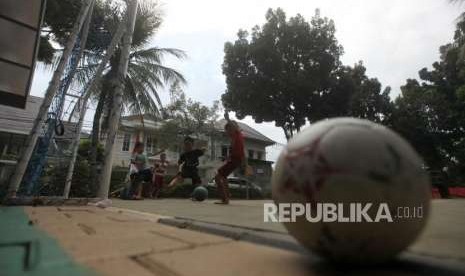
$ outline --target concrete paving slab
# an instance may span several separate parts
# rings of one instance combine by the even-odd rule
[[[431,216],[426,228],[417,241],[409,249],[410,251],[421,254],[427,255],[431,255],[442,258],[450,258],[459,259],[465,262],[465,240],[464,236],[465,232],[465,199],[450,199],[448,200],[442,199],[433,200],[433,207],[431,211]]]
[[[114,206],[130,208],[140,211],[160,214],[173,217],[179,221],[195,221],[197,226],[203,223],[240,227],[242,232],[247,232],[247,230],[262,230],[271,231],[288,235],[286,229],[279,223],[267,223],[263,222],[263,204],[272,201],[268,200],[233,200],[229,206],[222,206],[214,205],[212,200],[199,203],[184,199],[163,199],[161,200],[127,201],[121,200],[113,200]],[[465,200],[461,199],[436,199],[432,201],[432,209],[431,216],[424,231],[417,240],[408,250],[418,254],[435,256],[439,258],[449,258],[461,260],[465,262],[465,239],[462,237],[465,232]]]
[[[136,201],[113,199],[113,206],[116,207],[134,210],[166,216],[192,219],[200,221],[212,222],[222,224],[267,230],[287,233],[286,229],[279,223],[265,223],[263,220],[263,203],[273,201],[267,200],[232,200],[230,205],[226,206],[213,204],[215,200],[207,200],[203,202],[197,202],[186,199],[170,199],[148,200]]]
[[[284,275],[317,275],[308,269],[308,259],[304,256],[287,251],[241,242],[235,242],[233,243],[198,247],[193,249],[173,252],[154,254],[139,257],[138,262],[143,264],[148,267],[153,271],[166,275],[189,275],[193,276],[218,275]]]
[[[19,275],[93,275],[92,271],[88,270],[84,267],[77,264],[61,247],[57,240],[53,238],[30,222],[30,219],[21,207],[0,207],[0,275],[6,275],[10,276]]]
[[[150,271],[145,268],[146,267],[141,266],[130,258],[124,257],[120,257],[118,258],[106,259],[90,260],[83,263],[102,275],[121,276],[135,275],[140,276],[152,276],[157,275]]]
[[[36,227],[43,230],[53,236],[63,249],[76,261],[103,275],[274,275],[461,275],[465,275],[465,262],[462,257],[463,250],[461,236],[462,221],[458,222],[463,211],[463,202],[447,201],[434,201],[432,221],[417,243],[397,261],[383,266],[369,267],[354,267],[340,266],[325,262],[304,250],[285,250],[281,247],[266,243],[266,239],[276,242],[280,237],[292,243],[292,239],[285,232],[258,228],[261,222],[252,221],[261,218],[263,201],[253,202],[238,202],[231,206],[217,206],[210,203],[200,204],[187,201],[174,200],[174,203],[164,202],[163,215],[114,208],[102,209],[96,207],[84,206],[58,210],[56,207],[29,207],[25,209],[33,223],[27,223],[19,228]],[[195,217],[201,215],[196,208],[206,211],[206,216],[201,222],[191,218],[189,222],[206,227],[214,226],[223,231],[232,231],[230,236],[219,233],[191,231],[192,227],[186,227],[186,220],[176,227],[168,226],[157,222],[170,221],[184,221],[174,217],[168,217],[166,213],[181,212],[186,216],[193,213]],[[204,221],[220,218],[218,209],[229,217],[221,218],[218,223]],[[157,206],[147,201],[144,208]],[[242,215],[246,210],[253,215]],[[177,204],[175,210],[168,207]],[[240,225],[230,225],[238,221]],[[437,243],[445,244],[442,248]],[[444,228],[445,223],[450,225]]]

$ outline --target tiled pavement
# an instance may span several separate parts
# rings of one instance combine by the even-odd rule
[[[353,268],[339,266],[324,262],[314,256],[228,238],[165,225],[156,222],[161,217],[154,214],[140,213],[113,208],[103,209],[90,206],[68,206],[64,207],[1,207],[3,211],[23,209],[29,220],[20,227],[38,228],[56,240],[61,247],[77,265],[85,268],[74,274],[81,275],[95,273],[103,275],[203,275],[363,275],[433,275],[465,275],[465,248],[460,249],[461,241],[457,241],[456,256],[449,258],[445,257],[439,258],[419,253],[437,248],[440,252],[451,252],[436,243],[442,239],[446,240],[451,237],[433,236],[424,242],[414,246],[414,250],[404,255],[399,261],[381,267]],[[0,259],[0,275],[75,275],[64,270],[54,270],[62,273],[36,273],[32,270],[24,274],[2,274]],[[71,266],[70,260],[56,256],[48,259],[54,262],[48,271],[53,271],[53,265],[66,264]],[[16,231],[17,227],[13,225],[6,225],[2,221],[3,227],[9,231]],[[450,223],[446,217],[436,223]],[[38,252],[37,256],[44,258],[47,252]],[[44,245],[37,250],[47,250]]]

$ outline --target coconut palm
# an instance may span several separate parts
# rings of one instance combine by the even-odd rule
[[[181,50],[170,48],[147,47],[151,39],[159,27],[161,22],[157,6],[152,2],[142,2],[138,11],[131,49],[128,71],[125,81],[125,88],[123,92],[123,108],[125,113],[130,114],[138,114],[142,117],[143,114],[151,114],[160,118],[160,111],[162,104],[158,93],[159,89],[176,82],[186,83],[182,74],[173,69],[163,65],[163,56],[170,55],[180,59],[185,58],[185,53]],[[97,102],[94,118],[92,132],[91,162],[94,170],[92,173],[93,182],[96,180],[96,168],[97,150],[101,128],[105,126],[106,120],[101,120],[104,115],[108,114],[112,105],[112,101],[115,88],[114,81],[118,69],[120,50],[118,48],[110,61],[99,90],[95,92],[94,100]],[[77,79],[81,78],[84,82],[91,75],[101,55],[97,50],[94,55],[88,54],[88,63],[79,73]],[[113,25],[114,29],[116,29],[116,24]]]
[[[163,56],[170,55],[180,59],[185,58],[185,53],[181,50],[169,48],[148,47],[150,41],[160,26],[161,20],[160,9],[155,1],[140,1],[132,43],[128,73],[126,80],[126,89],[123,96],[124,112],[135,114],[151,113],[155,115],[159,113],[161,103],[158,93],[159,89],[174,82],[185,83],[185,79],[179,72],[163,65]],[[97,0],[93,10],[93,16],[84,54],[74,78],[74,86],[82,86],[92,78],[107,49],[112,37],[123,17],[124,9],[121,8],[123,0]],[[69,33],[69,23],[62,22],[75,16],[80,7],[79,2],[71,0],[49,0],[47,6],[47,12],[45,20],[48,24],[45,29],[47,35],[54,37],[56,42],[62,44],[67,40]],[[97,104],[95,120],[99,124],[102,115],[111,102],[111,98],[114,88],[111,81],[115,76],[119,62],[120,50],[117,48],[106,69],[100,87],[94,90],[92,98],[93,102]],[[51,61],[49,68],[54,69],[60,58],[59,54],[54,56],[55,62]],[[99,129],[94,129],[98,137]],[[54,49],[55,52],[60,52],[60,49]],[[56,16],[60,19],[57,23]]]

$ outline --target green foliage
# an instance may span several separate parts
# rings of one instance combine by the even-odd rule
[[[180,143],[185,135],[191,135],[195,137],[199,137],[203,134],[208,134],[210,137],[216,133],[215,124],[219,117],[220,106],[218,101],[215,101],[212,107],[205,106],[201,103],[188,98],[186,96],[183,90],[175,83],[171,88],[171,104],[165,107],[163,111],[165,120],[163,122],[158,132],[157,140],[159,143],[161,148],[168,148],[173,145]]]
[[[50,42],[58,43],[60,46],[64,47],[73,27],[83,2],[82,0],[47,0],[47,4],[42,29],[42,33],[38,57],[39,60],[47,64],[52,64],[54,60],[54,56],[61,51],[54,48]],[[102,52],[110,42],[111,38],[111,30],[114,29],[121,17],[121,13],[117,3],[113,1],[97,0],[94,5],[93,14],[89,30],[88,38],[86,46],[87,50]]]
[[[132,42],[130,60],[123,99],[125,111],[132,114],[142,114],[146,113],[157,114],[161,106],[161,102],[157,91],[167,83],[178,81],[185,84],[185,78],[177,71],[162,65],[163,55],[171,55],[181,59],[185,57],[185,52],[176,49],[152,47],[147,49],[148,44],[161,25],[162,19],[159,4],[154,1],[140,1]],[[77,84],[83,85],[92,78],[119,24],[123,20],[125,8],[124,1],[97,0],[95,3],[86,46],[86,50],[82,59],[82,65],[77,71],[75,77]],[[39,51],[39,60],[47,64],[57,65],[61,51],[54,48],[50,42],[54,42],[64,47],[72,29],[83,2],[82,0],[77,1],[71,0],[48,0]],[[105,95],[98,100],[105,101],[107,110],[111,107],[112,95],[115,87],[112,81],[115,77],[119,61],[120,50],[118,47],[110,61],[110,67],[103,79],[102,89]],[[96,90],[94,100],[101,91]]]
[[[287,20],[284,11],[281,9],[269,10],[266,15],[267,22],[261,27],[254,27],[250,36],[246,31],[240,30],[237,41],[225,43],[224,54],[223,72],[226,77],[227,89],[222,98],[225,108],[236,112],[236,117],[241,118],[250,115],[259,123],[265,121],[274,121],[277,126],[282,128],[288,139],[306,123],[334,116],[354,116],[384,122],[388,117],[392,107],[389,98],[389,87],[381,93],[381,85],[377,79],[369,78],[365,75],[366,70],[361,62],[353,67],[342,66],[340,60],[343,50],[336,40],[334,22],[326,17],[322,17],[317,9],[309,23],[299,14]]]
[[[189,183],[181,183],[183,184],[179,184],[172,188],[165,188],[161,190],[159,196],[163,198],[189,198],[193,190],[192,185]],[[173,178],[168,178],[171,179]]]
[[[185,182],[186,183],[179,184],[172,188],[166,188],[162,189],[159,195],[162,198],[189,198],[193,190],[193,187],[191,183]],[[230,189],[230,193],[232,198],[239,199],[246,199],[246,191],[243,189]],[[219,198],[219,194],[216,187],[207,186],[208,194],[208,198],[212,199],[215,198]],[[262,199],[263,195],[260,194],[256,191],[251,189],[249,192],[249,197],[253,199]],[[167,181],[171,180],[175,176],[170,176]],[[167,183],[169,182],[164,182]]]
[[[392,120],[394,129],[403,134],[422,155],[430,169],[440,170],[444,167],[448,167],[451,178],[465,181],[465,100],[464,96],[465,78],[465,61],[461,53],[461,45],[465,26],[464,21],[458,23],[454,44],[445,45],[440,48],[440,61],[434,63],[431,71],[424,67],[419,73],[421,83],[416,80],[409,79],[401,89],[402,93],[395,101],[395,109]]]
[[[81,140],[80,143],[78,150],[78,160],[89,160],[90,156],[91,150],[92,145],[90,140],[86,139],[87,140]],[[102,144],[98,144],[97,149],[97,161],[100,162],[103,160],[104,148]]]
[[[323,98],[324,103],[323,107],[331,108],[331,110],[322,113],[328,117],[343,116],[348,116],[367,119],[379,123],[388,123],[393,107],[389,97],[390,87],[386,87],[383,91],[381,90],[382,84],[375,78],[369,78],[366,74],[366,69],[361,61],[353,67],[347,66],[341,66],[336,75],[336,80],[331,92],[326,94]]]
[[[89,152],[90,148],[90,140],[82,140],[78,150],[78,156],[76,160],[70,193],[69,197],[95,197],[97,189],[97,187],[91,183],[90,174]],[[64,190],[64,187],[68,166],[69,159],[62,163],[60,160],[50,161],[48,166],[45,169],[41,178],[41,183],[40,194],[48,196],[61,196]],[[103,161],[103,146],[99,143],[98,150],[98,159]]]
[[[124,187],[125,187],[126,183],[126,178],[129,171],[128,167],[123,167],[119,166],[117,167],[113,167],[112,169],[112,173],[110,183],[110,194],[115,191],[119,190]]]

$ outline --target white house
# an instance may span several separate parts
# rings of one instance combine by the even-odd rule
[[[0,185],[6,185],[14,169],[18,155],[25,142],[27,136],[32,127],[33,122],[38,112],[42,99],[38,97],[29,96],[27,100],[25,109],[18,108],[2,105],[0,105]]]
[[[25,109],[0,105],[0,185],[6,185],[16,164],[16,160],[35,119],[43,98],[29,95]],[[112,166],[128,167],[134,145],[137,140],[144,142],[146,151],[149,156],[159,150],[156,139],[160,125],[155,119],[149,115],[144,116],[144,124],[142,124],[140,115],[122,117],[115,143],[115,152]],[[271,162],[266,159],[266,147],[273,145],[275,142],[244,123],[238,122],[245,138],[245,145],[247,157],[255,170],[254,180],[259,184],[268,185],[271,175]],[[219,120],[216,125],[219,134],[214,137],[202,137],[198,143],[208,145],[206,153],[200,160],[199,170],[204,182],[213,177],[217,168],[223,163],[222,158],[228,155],[230,139],[224,134],[224,120]],[[175,143],[166,151],[168,160],[173,164],[167,173],[174,174],[177,170],[176,164],[183,147]],[[54,140],[60,150],[66,148],[74,134],[75,123],[65,123],[65,135]],[[51,148],[49,152],[52,156],[57,153]],[[106,141],[104,133],[101,137],[101,142]],[[153,156],[152,162],[159,156]],[[80,137],[89,136],[85,134]]]
[[[160,123],[150,116],[144,116],[144,125],[139,115],[122,117],[115,145],[115,150],[113,162],[114,166],[128,167],[133,149],[136,142],[141,140],[145,145],[145,150],[148,156],[157,152],[160,150],[156,139],[160,125]],[[275,142],[251,127],[243,123],[238,122],[245,139],[245,151],[250,163],[255,170],[254,179],[258,184],[268,185],[271,175],[271,161],[267,161],[266,156],[266,147],[275,144]],[[228,155],[230,143],[228,138],[224,132],[225,120],[219,120],[216,125],[218,133],[217,137],[203,137],[196,142],[199,144],[208,145],[207,150],[204,156],[200,158],[200,164],[199,168],[200,174],[204,181],[211,179],[214,175],[218,167],[222,164],[224,157]],[[174,143],[173,146],[166,150],[167,158],[172,164],[167,173],[173,174],[177,171],[176,163],[182,150],[181,146]],[[158,156],[152,156],[151,161],[158,159]],[[102,143],[105,139],[105,135],[101,135]]]
[[[43,98],[34,96],[28,96],[25,109],[0,105],[0,186],[7,185],[16,164],[18,156],[33,125],[42,102]],[[63,136],[55,137],[49,151],[49,157],[58,157],[63,156],[63,150],[68,147],[76,130],[76,123],[64,122],[65,131]],[[86,133],[80,137],[88,136]]]

